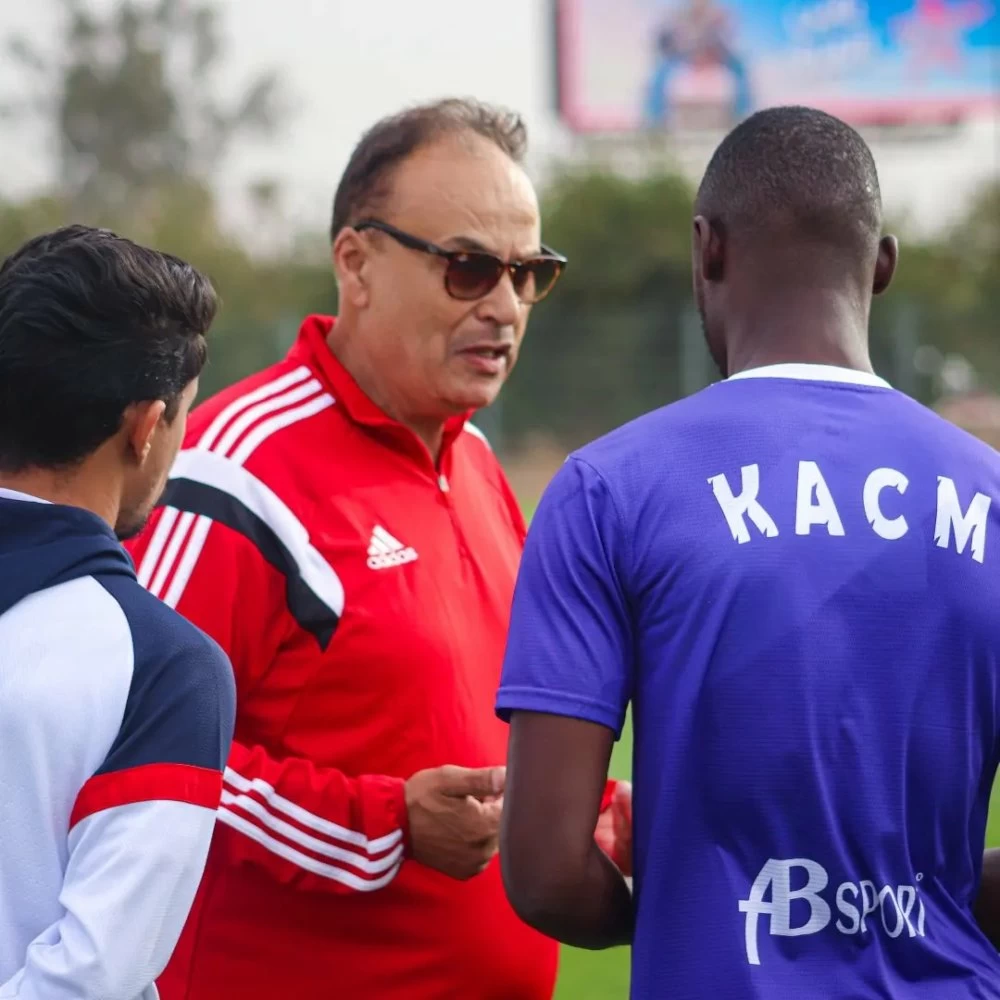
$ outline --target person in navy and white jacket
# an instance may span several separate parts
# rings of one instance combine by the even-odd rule
[[[161,491],[182,437],[206,352],[204,335],[214,316],[217,298],[210,282],[187,264],[102,231],[75,226],[33,239],[0,266],[0,804],[0,999],[12,1000],[153,1000],[154,983],[176,944],[204,868],[233,730],[235,688],[228,660],[217,644],[142,588],[120,540],[139,530]]]

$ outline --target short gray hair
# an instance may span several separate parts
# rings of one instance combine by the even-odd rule
[[[380,120],[364,134],[352,153],[335,195],[330,239],[335,239],[340,230],[367,214],[388,194],[388,186],[394,169],[417,150],[435,139],[451,134],[474,133],[493,143],[515,162],[522,163],[527,147],[527,129],[521,116],[516,112],[473,99],[451,98],[416,106]]]

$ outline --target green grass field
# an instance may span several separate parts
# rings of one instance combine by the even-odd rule
[[[629,979],[629,949],[621,948],[603,952],[585,952],[567,948],[563,950],[556,1000],[627,1000]],[[617,744],[612,761],[612,777],[629,778],[631,759],[631,731],[627,726],[621,741]],[[1000,846],[1000,782],[995,788],[987,834],[988,846]]]

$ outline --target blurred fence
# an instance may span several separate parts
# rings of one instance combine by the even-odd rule
[[[692,302],[672,303],[645,301],[628,308],[590,311],[573,316],[562,313],[550,320],[541,310],[532,319],[519,366],[499,402],[477,418],[502,454],[514,452],[542,432],[571,449],[646,411],[693,393],[721,377],[707,351],[697,313]],[[905,300],[874,312],[872,326],[872,356],[875,369],[901,391],[928,403],[942,391],[942,379],[948,378],[944,357],[932,352],[928,357],[925,325],[928,318]],[[558,341],[561,350],[554,352],[548,338]],[[594,342],[604,342],[606,349],[594,351]],[[590,348],[575,348],[574,337]]]
[[[665,295],[652,295],[626,306],[570,311],[541,305],[533,314],[519,364],[498,402],[475,417],[506,465],[521,496],[530,506],[567,453],[630,419],[696,391],[720,378],[704,343],[699,317],[691,300],[672,301]],[[976,377],[960,356],[943,354],[935,346],[935,318],[906,299],[888,297],[877,305],[872,318],[872,360],[877,371],[900,390],[928,404],[945,393],[968,390]],[[203,381],[202,399],[226,384],[280,358],[294,341],[301,316],[288,311],[276,325],[233,328],[222,321],[213,334],[213,359]]]

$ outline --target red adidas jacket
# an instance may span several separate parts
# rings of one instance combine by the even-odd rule
[[[310,316],[286,360],[220,394],[196,409],[160,508],[143,534],[130,545],[142,583],[216,639],[233,660],[238,696],[236,735],[205,878],[177,950],[159,983],[163,1000],[325,1000],[331,998],[430,1000],[550,1000],[556,971],[557,945],[520,923],[505,898],[496,860],[481,876],[459,883],[409,860],[403,783],[415,771],[448,763],[477,768],[505,763],[507,731],[493,713],[514,582],[525,531],[519,507],[484,437],[462,418],[448,425],[438,472],[422,442],[375,407],[337,362],[325,343],[332,319]]]

